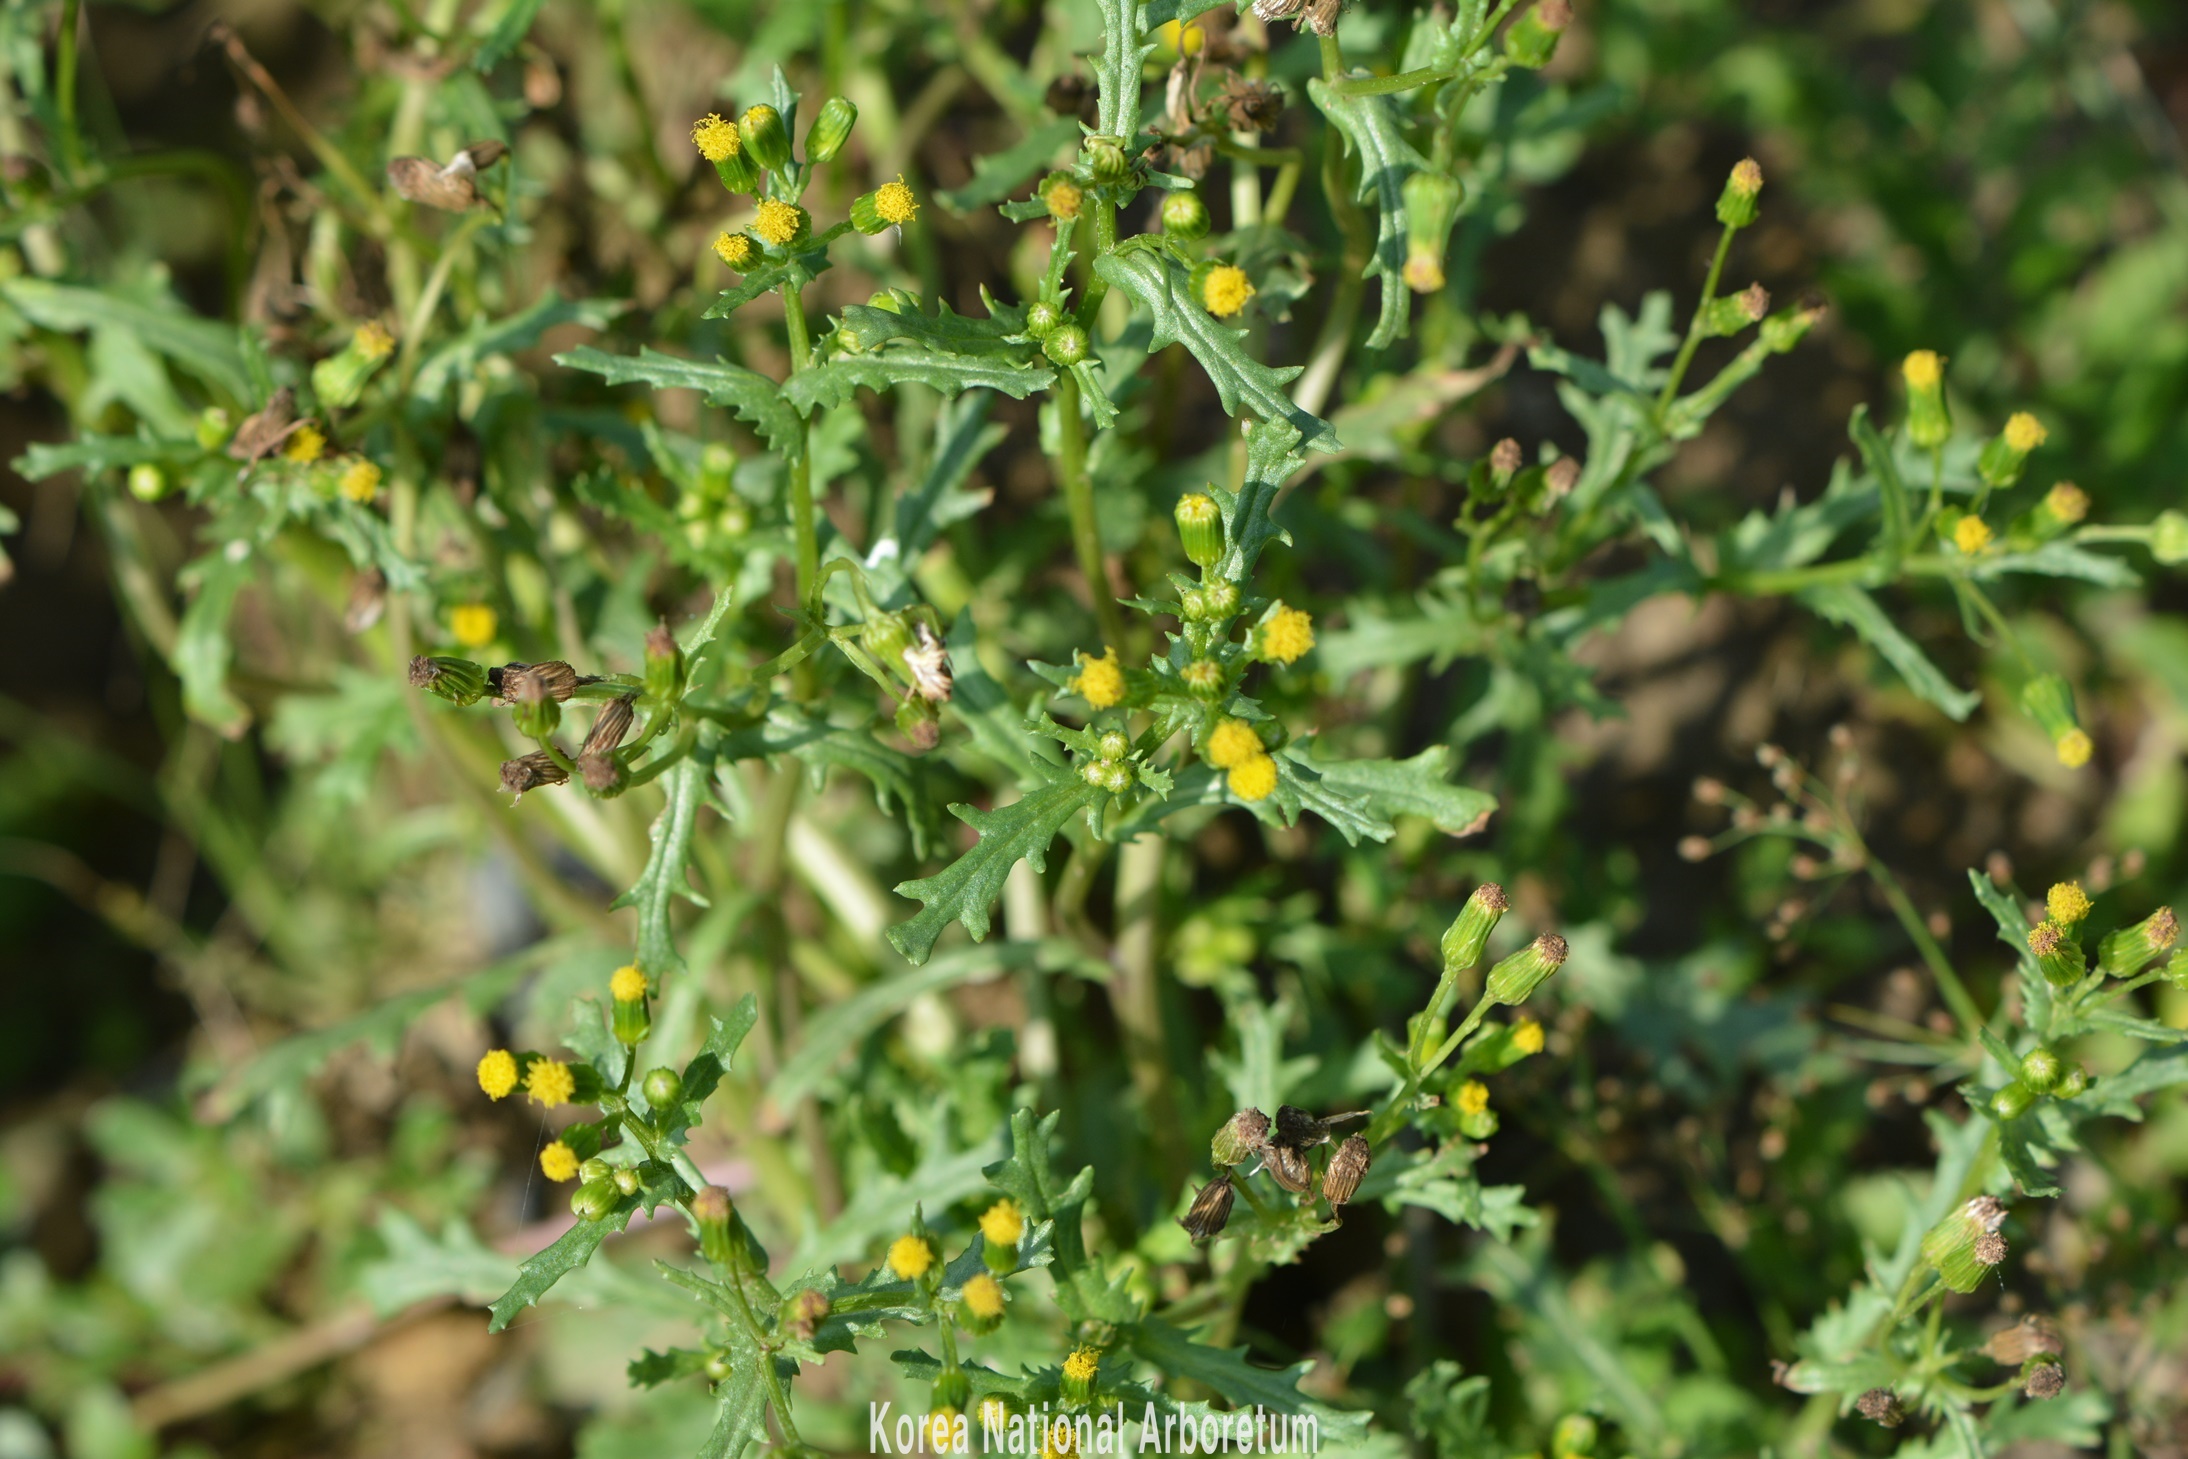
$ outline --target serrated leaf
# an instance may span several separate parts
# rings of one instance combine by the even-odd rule
[[[932,351],[1001,359],[1016,364],[1030,361],[1036,347],[1024,341],[1010,342],[1005,337],[1020,332],[1002,320],[960,315],[943,303],[933,317],[908,306],[900,311],[864,305],[846,305],[841,314],[844,330],[855,338],[861,350],[876,350],[892,340],[904,340]]]
[[[1216,567],[1217,576],[1234,583],[1243,583],[1251,573],[1263,549],[1270,541],[1292,542],[1288,533],[1274,523],[1271,511],[1278,493],[1304,462],[1298,450],[1301,432],[1287,420],[1266,420],[1253,425],[1247,433],[1247,471],[1237,494],[1211,484],[1208,492],[1217,503],[1225,531],[1225,550]]]
[[[1055,381],[1055,370],[1042,363],[1017,363],[944,353],[926,349],[893,349],[881,353],[839,357],[792,375],[782,388],[784,398],[802,411],[845,404],[860,387],[880,393],[898,384],[923,384],[947,396],[977,387],[995,390],[1017,399],[1050,387]]]
[[[1150,1317],[1132,1325],[1126,1339],[1133,1352],[1167,1376],[1188,1378],[1207,1386],[1242,1410],[1257,1407],[1279,1413],[1304,1412],[1307,1402],[1296,1385],[1313,1366],[1305,1360],[1282,1369],[1261,1368],[1246,1362],[1247,1347],[1221,1348],[1193,1341],[1185,1331],[1162,1319]]]
[[[1380,316],[1367,342],[1369,348],[1383,349],[1405,335],[1411,294],[1403,280],[1407,223],[1403,184],[1412,172],[1429,170],[1430,164],[1403,135],[1401,113],[1395,98],[1387,95],[1355,95],[1333,91],[1321,78],[1308,79],[1309,96],[1345,139],[1349,151],[1360,160],[1361,174],[1356,196],[1363,202],[1373,199],[1378,211],[1378,241],[1363,274],[1380,279]]]
[[[1156,47],[1142,39],[1144,28],[1140,21],[1141,0],[1097,0],[1102,17],[1105,48],[1094,66],[1098,92],[1098,125],[1101,133],[1127,142],[1137,131],[1140,118],[1140,91],[1144,62]]]
[[[962,186],[935,193],[936,201],[949,211],[962,215],[1002,201],[1034,175],[1045,171],[1060,150],[1077,143],[1082,133],[1076,116],[1063,116],[1041,124],[1004,150],[975,158],[972,178]]]
[[[911,837],[914,856],[924,860],[933,854],[941,838],[941,821],[936,807],[926,792],[924,761],[879,742],[868,728],[830,727],[828,732],[797,747],[792,753],[814,767],[837,766],[862,775],[872,785],[878,809],[889,814],[893,800]]]
[[[491,30],[480,45],[473,62],[475,69],[482,73],[488,72],[522,43],[543,6],[544,0],[508,0]]]
[[[1138,1319],[1139,1307],[1124,1285],[1124,1273],[1111,1282],[1101,1263],[1086,1251],[1082,1226],[1083,1210],[1093,1186],[1093,1167],[1085,1165],[1067,1185],[1059,1183],[1047,1150],[1062,1115],[1057,1111],[1037,1120],[1030,1108],[1013,1111],[1009,1157],[985,1168],[988,1183],[1014,1198],[1032,1226],[1050,1223],[1056,1303],[1073,1322],[1098,1321],[1120,1324]]]
[[[628,1385],[635,1388],[652,1388],[681,1378],[696,1376],[704,1372],[709,1354],[697,1350],[670,1348],[665,1353],[646,1349],[625,1366]]]
[[[234,655],[229,623],[237,597],[253,576],[251,555],[220,548],[188,566],[181,577],[195,591],[179,622],[169,660],[181,683],[184,707],[190,716],[230,739],[241,735],[251,722],[250,712],[229,690],[226,677]]]
[[[123,330],[138,343],[241,402],[255,397],[233,327],[188,314],[180,308],[157,308],[106,292],[53,283],[31,277],[17,277],[0,284],[0,294],[35,325],[64,334],[107,328]]]
[[[651,978],[658,979],[683,968],[683,960],[675,945],[671,909],[675,896],[698,900],[688,885],[687,870],[698,809],[704,800],[707,770],[696,756],[687,756],[661,776],[668,799],[649,831],[652,851],[638,881],[612,904],[610,908],[635,907],[639,913],[635,964]]]
[[[793,452],[800,448],[803,424],[797,412],[784,400],[780,388],[765,375],[726,361],[707,362],[680,358],[643,347],[636,357],[614,355],[588,346],[555,355],[558,364],[600,375],[610,384],[646,383],[660,389],[683,388],[701,391],[709,403],[727,408],[750,424],[777,451]]]
[[[1340,446],[1329,423],[1295,406],[1280,388],[1301,373],[1303,366],[1271,367],[1252,359],[1244,349],[1245,331],[1219,323],[1193,296],[1188,271],[1167,250],[1135,249],[1101,256],[1095,263],[1096,272],[1113,286],[1124,291],[1149,311],[1153,321],[1152,350],[1178,341],[1195,356],[1214,385],[1225,412],[1236,416],[1243,405],[1266,421],[1285,421],[1294,427],[1309,448],[1335,452]]]
[[[563,1277],[584,1266],[609,1234],[617,1216],[595,1221],[578,1221],[551,1245],[521,1263],[516,1281],[490,1305],[490,1332],[502,1331],[522,1309],[538,1302]],[[621,1214],[620,1223],[627,1224],[628,1212]]]
[[[1850,627],[1879,653],[1920,697],[1933,704],[1955,721],[1964,721],[1982,701],[1976,692],[1957,690],[1913,640],[1902,632],[1868,593],[1854,584],[1834,583],[1806,589],[1798,595],[1802,602],[1826,620]]]
[[[459,377],[472,371],[489,357],[514,353],[535,346],[548,329],[574,323],[598,330],[606,327],[629,306],[623,302],[608,300],[568,300],[551,290],[536,303],[514,315],[499,319],[482,319],[421,362],[410,392],[417,400],[438,401]]]
[[[763,294],[782,287],[800,289],[831,266],[826,251],[820,250],[769,261],[745,276],[740,283],[722,292],[701,317],[710,319],[726,317]]]
[[[748,991],[732,1009],[726,1019],[711,1019],[711,1032],[706,1044],[686,1065],[680,1076],[680,1090],[675,1112],[663,1123],[663,1137],[671,1143],[680,1143],[684,1132],[702,1123],[704,1103],[734,1065],[735,1054],[758,1020],[757,997]]]
[[[975,942],[985,939],[990,927],[990,907],[1000,894],[1009,871],[1019,860],[1027,860],[1037,872],[1045,869],[1046,848],[1073,816],[1095,805],[1104,793],[1075,775],[1066,775],[1030,792],[1009,806],[987,812],[965,804],[952,804],[949,811],[975,829],[981,839],[941,873],[897,885],[896,893],[922,902],[924,910],[888,932],[888,941],[915,965],[926,961],[942,931],[953,921],[961,921]]]
[[[182,465],[199,452],[192,446],[135,437],[90,435],[68,443],[32,443],[10,465],[27,480],[38,481],[67,470],[99,471],[121,469],[145,462],[173,466]]]
[[[1488,793],[1448,782],[1450,747],[1438,744],[1407,760],[1340,760],[1315,763],[1324,782],[1364,798],[1371,812],[1386,819],[1402,814],[1422,815],[1447,834],[1457,836],[1479,830],[1496,807],[1496,798]]]
[[[733,1364],[731,1376],[716,1389],[716,1421],[697,1452],[696,1459],[737,1459],[761,1432],[767,1406],[767,1391],[761,1361],[774,1361],[770,1355]]]

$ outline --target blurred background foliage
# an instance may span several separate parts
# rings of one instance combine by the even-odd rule
[[[2135,592],[2046,588],[2008,611],[2080,685],[2098,759],[2076,775],[2013,713],[2007,675],[1964,641],[1937,654],[1998,711],[1950,724],[1843,637],[1768,602],[1652,600],[1589,651],[1613,715],[1564,711],[1522,735],[1469,657],[1319,683],[1305,703],[1373,754],[1450,743],[1507,808],[1484,839],[1453,843],[1414,823],[1381,848],[1212,818],[1162,888],[1177,1025],[1189,1126],[1227,1108],[1222,1065],[1258,1018],[1289,1030],[1291,1098],[1342,1100],[1356,1034],[1404,1013],[1438,928],[1474,879],[1500,875],[1529,919],[1572,935],[1548,1053],[1503,1076],[1484,1181],[1520,1183],[1543,1219],[1506,1246],[1411,1213],[1360,1219],[1254,1291],[1237,1334],[1266,1362],[1319,1358],[1309,1388],[1381,1416],[1436,1459],[1547,1450],[1558,1416],[1590,1409],[1635,1453],[1887,1452],[1891,1441],[1772,1387],[1772,1365],[1906,1219],[1901,1180],[1929,1167],[1929,1080],[1890,1056],[1938,1010],[1883,907],[1853,890],[1812,902],[1779,842],[1691,864],[1673,848],[1719,823],[1688,794],[1699,774],[1765,794],[1752,750],[1769,739],[1820,765],[1834,724],[1858,742],[1866,834],[1974,983],[1994,991],[2004,965],[1964,873],[2083,878],[2122,920],[2187,891],[2188,627],[2178,573]],[[338,682],[236,741],[191,724],[115,597],[185,556],[192,517],[176,503],[138,514],[149,565],[115,558],[95,501],[72,479],[7,474],[0,505],[19,519],[0,621],[0,1454],[659,1454],[692,1449],[711,1412],[695,1391],[633,1398],[621,1363],[677,1312],[625,1275],[664,1233],[636,1233],[552,1308],[497,1339],[439,1292],[480,1297],[543,1229],[528,1120],[482,1107],[466,1086],[489,1019],[534,1046],[600,970],[601,868],[563,858],[566,905],[529,890],[481,800],[447,799],[392,690],[327,672],[333,632],[242,615],[240,682]],[[1770,205],[1738,264],[1784,298],[1820,288],[1834,316],[1689,442],[1660,483],[1681,517],[1711,527],[1823,489],[1855,405],[1881,406],[1905,350],[1940,349],[1964,414],[2039,413],[2057,462],[2117,521],[2180,505],[2188,439],[2188,10],[2161,0],[1586,0],[1539,97],[1549,124],[1521,136],[1462,222],[1449,291],[1422,312],[1423,349],[1454,361],[1517,313],[1576,351],[1599,352],[1598,310],[1697,282],[1710,241],[1698,224],[1732,161],[1763,161]],[[943,190],[1050,115],[1043,92],[1099,43],[1091,5],[549,1],[514,61],[526,188],[494,294],[632,300],[654,337],[703,339],[713,215],[684,140],[691,116],[758,91],[773,61],[859,102],[866,172]],[[80,272],[285,337],[313,257],[314,168],[207,36],[223,20],[344,152],[376,159],[398,103],[372,38],[393,28],[372,4],[86,4],[81,112],[108,152],[189,149],[183,171],[123,178],[69,209],[60,242],[13,236],[19,263],[62,246]],[[2027,1416],[2016,1453],[2188,1454],[2187,1109],[2177,1091],[2073,1160],[1994,1310],[2058,1312],[2070,1330],[2074,1395]],[[847,1190],[909,1176],[941,1138],[986,1149],[1023,1087],[1059,1107],[1115,1237],[1160,1225],[1169,1195],[1117,1105],[1129,1094],[1094,987],[1063,975],[1046,1010],[1010,981],[967,987],[861,1029],[875,1063],[858,1087],[826,1083]],[[1408,576],[1401,523],[1454,509],[1436,474],[1355,463],[1296,490],[1279,587],[1331,605]],[[1028,411],[998,401],[988,545],[953,568],[1013,653],[1077,627],[1062,593],[1009,594],[1062,539]],[[0,312],[0,462],[129,396],[126,343],[69,348]],[[928,206],[897,264],[953,301],[1041,262],[991,211]],[[1428,455],[1471,459],[1503,435],[1579,447],[1547,376],[1519,367],[1412,444]],[[891,1391],[884,1365],[829,1364],[800,1388],[843,1415],[808,1431],[824,1449],[863,1449],[863,1397]],[[17,77],[50,71],[60,6],[5,0],[0,45]],[[1192,371],[1154,409],[1179,461],[1216,440],[1214,399]],[[928,429],[916,405],[896,419],[837,418],[829,444],[847,473]],[[755,975],[726,912],[692,932],[694,980],[723,993]],[[841,786],[828,804],[836,835],[878,864],[905,851]],[[840,1001],[866,972],[840,943],[780,977]],[[602,639],[649,620],[606,574],[581,587]],[[1104,537],[1130,545],[1168,497],[1113,491]],[[551,409],[612,431],[611,406],[561,382]],[[1312,43],[1285,41],[1269,73],[1294,83],[1313,70]],[[1345,20],[1362,51],[1396,7],[1365,0]],[[1153,459],[1110,459],[1104,484],[1162,477]],[[441,469],[479,474],[475,443],[451,436]],[[1307,330],[1278,324],[1271,358],[1301,358]],[[25,155],[23,109],[8,107],[0,153]],[[1379,361],[1363,356],[1344,398],[1372,398]],[[1302,140],[1310,110],[1297,95],[1278,144]],[[446,107],[497,103],[460,75]]]

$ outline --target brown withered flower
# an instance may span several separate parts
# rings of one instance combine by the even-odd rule
[[[406,200],[449,211],[466,211],[488,201],[476,189],[477,174],[507,156],[508,147],[495,139],[472,143],[458,152],[445,166],[423,157],[397,157],[388,164],[387,174],[391,187]]]
[[[2057,1397],[2064,1391],[2066,1379],[2063,1367],[2058,1362],[2038,1362],[2028,1370],[2023,1381],[2023,1395],[2032,1400],[2046,1400]]]
[[[634,718],[635,695],[626,695],[610,701],[598,714],[580,750],[580,756],[608,754],[619,748],[631,729]]]
[[[283,386],[274,392],[266,406],[243,420],[226,447],[226,455],[248,466],[279,450],[291,436],[311,423],[309,418],[299,419],[295,413],[295,393],[291,387]]]
[[[2064,1343],[2056,1322],[2046,1316],[2030,1313],[2013,1325],[1991,1335],[1984,1348],[1986,1355],[2001,1365],[2017,1367],[2038,1356],[2056,1356],[2064,1352]]]
[[[544,661],[536,664],[512,663],[488,671],[489,689],[499,705],[567,701],[579,685],[587,680],[578,675],[571,665],[563,661]]]
[[[1856,1401],[1856,1410],[1864,1417],[1886,1428],[1896,1428],[1904,1422],[1906,1416],[1904,1406],[1890,1389],[1879,1387],[1865,1391]]]
[[[520,800],[524,793],[542,787],[561,785],[567,782],[569,776],[544,749],[502,763],[500,768],[501,788]]]
[[[1273,83],[1232,73],[1226,79],[1222,90],[1215,99],[1233,131],[1273,132],[1280,121],[1286,102],[1284,91]]]
[[[1267,1115],[1254,1107],[1235,1113],[1211,1140],[1211,1163],[1225,1167],[1237,1167],[1264,1155],[1271,1124]]]
[[[903,650],[902,657],[914,692],[931,703],[946,703],[951,699],[954,689],[954,675],[947,647],[931,627],[921,620],[913,623],[914,643]]]
[[[1311,1188],[1313,1181],[1313,1167],[1305,1150],[1273,1143],[1267,1147],[1265,1168],[1280,1187],[1295,1194],[1303,1194]]]
[[[832,1301],[826,1293],[808,1287],[797,1293],[787,1304],[782,1321],[784,1329],[802,1340],[810,1340],[820,1322],[828,1316],[832,1309]]]
[[[1368,1171],[1371,1163],[1370,1147],[1363,1136],[1355,1134],[1345,1139],[1331,1159],[1324,1175],[1322,1194],[1333,1208],[1341,1208],[1352,1200],[1362,1179]]]
[[[1196,1244],[1203,1244],[1220,1233],[1227,1223],[1233,1206],[1235,1194],[1230,1175],[1226,1171],[1198,1191],[1187,1213],[1179,1222]]]
[[[1326,1142],[1331,1137],[1328,1125],[1301,1108],[1287,1104],[1279,1107],[1270,1141],[1274,1146],[1303,1151]]]

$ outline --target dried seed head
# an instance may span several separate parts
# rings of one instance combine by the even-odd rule
[[[1211,1143],[1211,1160],[1219,1167],[1236,1167],[1260,1157],[1264,1152],[1271,1124],[1267,1115],[1257,1109],[1251,1108],[1235,1113],[1215,1135]]]
[[[1227,80],[1224,89],[1217,99],[1233,131],[1273,132],[1281,117],[1285,103],[1285,94],[1280,88],[1266,81],[1245,78],[1234,73]]]
[[[1552,501],[1561,499],[1573,490],[1581,473],[1581,464],[1576,458],[1564,457],[1551,464],[1545,474],[1545,485]]]
[[[1879,1387],[1864,1392],[1856,1401],[1856,1410],[1864,1417],[1886,1428],[1896,1428],[1902,1424],[1906,1416],[1903,1405],[1891,1390]]]
[[[600,711],[581,749],[580,756],[606,756],[619,747],[630,731],[634,717],[634,696],[623,696],[611,701]]]
[[[1221,1233],[1227,1223],[1234,1203],[1235,1193],[1230,1175],[1226,1172],[1202,1188],[1196,1195],[1187,1213],[1179,1222],[1196,1244],[1202,1244]]]
[[[902,651],[902,659],[914,692],[931,703],[939,704],[950,701],[954,690],[954,676],[948,649],[931,627],[922,620],[913,623],[913,644]]]
[[[1690,835],[1681,839],[1678,845],[1678,853],[1683,860],[1697,863],[1708,859],[1713,851],[1712,843],[1708,838],[1698,835]]]
[[[2056,1323],[2045,1315],[2029,1314],[2016,1324],[1993,1334],[1983,1348],[1986,1355],[2001,1365],[2018,1367],[2037,1356],[2056,1356],[2064,1351],[2064,1343]]]
[[[1328,1125],[1301,1108],[1287,1104],[1280,1107],[1276,1117],[1272,1145],[1302,1151],[1324,1143],[1331,1137]]]
[[[2047,1400],[2059,1396],[2065,1388],[2065,1374],[2062,1366],[2054,1362],[2040,1362],[2031,1367],[2024,1378],[2023,1395],[2032,1400]]]
[[[795,1294],[785,1306],[783,1321],[785,1328],[802,1339],[810,1339],[817,1327],[832,1311],[832,1301],[827,1294],[815,1289],[807,1288]]]
[[[2007,1253],[2006,1239],[1999,1233],[1993,1231],[1984,1233],[1977,1238],[1973,1247],[1973,1254],[1976,1261],[1987,1267],[1994,1267],[2003,1262]]]
[[[544,749],[502,763],[500,770],[501,788],[519,799],[528,791],[543,787],[565,784],[569,776]]]
[[[1522,446],[1514,439],[1507,436],[1497,442],[1490,453],[1489,462],[1492,472],[1500,478],[1508,478],[1520,469],[1524,462]]]
[[[1323,1196],[1333,1208],[1342,1207],[1350,1202],[1371,1164],[1371,1153],[1367,1140],[1356,1134],[1347,1138],[1332,1157],[1325,1172],[1322,1189]]]
[[[586,786],[593,794],[605,797],[615,795],[623,786],[626,778],[624,769],[611,753],[581,753],[573,762]]]
[[[295,395],[292,387],[284,386],[275,391],[264,408],[246,417],[226,446],[225,453],[232,459],[248,464],[254,463],[280,450],[294,434],[304,429],[311,421],[297,419],[295,415]]]
[[[1295,1194],[1303,1194],[1312,1186],[1313,1172],[1310,1160],[1304,1151],[1281,1145],[1272,1144],[1268,1147],[1266,1168],[1279,1186]]]
[[[512,663],[501,667],[494,685],[497,699],[510,704],[540,704],[551,700],[560,703],[569,699],[582,680],[571,665],[562,661],[545,661],[537,664]]]

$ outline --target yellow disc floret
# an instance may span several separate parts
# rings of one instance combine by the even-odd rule
[[[381,469],[372,461],[359,456],[346,464],[339,477],[337,484],[339,492],[346,499],[366,505],[376,498],[382,477]]]
[[[307,464],[317,461],[324,452],[327,444],[326,436],[313,425],[305,424],[291,435],[283,450],[286,459],[301,464]]]
[[[1079,216],[1083,205],[1084,192],[1074,183],[1064,179],[1057,179],[1048,183],[1041,194],[1051,218],[1061,221],[1075,219]]]
[[[1286,607],[1280,604],[1258,630],[1257,655],[1266,660],[1287,665],[1296,661],[1312,649],[1315,643],[1311,616],[1304,611]]]
[[[1106,647],[1098,659],[1079,654],[1080,671],[1068,683],[1067,688],[1083,698],[1096,709],[1104,709],[1114,706],[1124,698],[1126,687],[1124,675],[1113,648]]]
[[[1022,1238],[1024,1230],[1023,1211],[1014,1199],[1004,1198],[997,1201],[980,1216],[978,1224],[986,1243],[992,1248],[1015,1248]]]
[[[719,162],[738,155],[743,145],[735,124],[715,113],[710,113],[692,126],[692,139],[700,152],[709,162]]]
[[[2007,445],[2016,451],[2026,453],[2045,443],[2048,434],[2045,428],[2035,416],[2027,412],[2017,412],[2009,418],[2003,432]]]
[[[498,631],[498,620],[494,609],[487,604],[473,604],[459,605],[450,612],[449,622],[451,634],[460,645],[470,648],[484,648],[494,642]]]
[[[982,1432],[999,1431],[1008,1422],[1009,1408],[1007,1402],[998,1395],[991,1394],[982,1397],[978,1402],[976,1413]]]
[[[1002,1287],[992,1275],[982,1271],[965,1283],[961,1295],[966,1310],[974,1317],[986,1321],[998,1318],[1003,1314],[1004,1302]]]
[[[392,333],[377,321],[368,321],[353,334],[352,347],[358,354],[369,360],[382,360],[392,353],[395,343]]]
[[[556,1140],[545,1147],[540,1153],[539,1162],[542,1173],[551,1181],[560,1182],[568,1181],[577,1175],[580,1163],[573,1149],[561,1140]]]
[[[1264,746],[1252,727],[1241,719],[1225,718],[1210,732],[1203,758],[1214,768],[1229,770],[1264,752]]]
[[[1073,1351],[1067,1358],[1063,1366],[1063,1374],[1066,1379],[1076,1382],[1091,1382],[1097,1375],[1100,1357],[1094,1348],[1082,1347]]]
[[[508,1050],[495,1049],[483,1056],[477,1066],[476,1075],[479,1086],[491,1099],[498,1101],[512,1092],[517,1085],[519,1076],[516,1060]]]
[[[1488,1087],[1477,1080],[1466,1080],[1456,1095],[1456,1106],[1463,1115],[1477,1116],[1488,1110],[1490,1099]]]
[[[1942,359],[1936,352],[1929,350],[1917,350],[1907,355],[1903,361],[1902,372],[1905,382],[1911,390],[1927,390],[1935,388],[1940,383],[1942,375]]]
[[[1244,271],[1234,265],[1219,265],[1211,270],[1203,280],[1201,289],[1202,301],[1210,313],[1219,318],[1228,318],[1239,314],[1256,292]]]
[[[617,1002],[635,1002],[646,997],[648,989],[646,976],[634,965],[620,966],[610,977],[610,992]]]
[[[759,257],[759,249],[750,237],[744,233],[725,230],[718,234],[713,243],[713,250],[724,265],[737,272],[747,272]]]
[[[805,211],[794,205],[773,198],[760,201],[754,229],[764,241],[775,247],[784,247],[794,241],[803,229],[806,219]]]
[[[916,1280],[931,1268],[936,1257],[932,1244],[924,1237],[909,1233],[896,1239],[887,1253],[887,1265],[899,1277],[905,1280]]]
[[[2086,516],[2089,506],[2089,499],[2086,493],[2073,482],[2060,482],[2051,488],[2044,499],[2044,504],[2052,516],[2062,523],[2071,524],[2079,522]]]
[[[1546,1039],[1541,1024],[1532,1018],[1523,1018],[1513,1025],[1512,1040],[1513,1047],[1523,1054],[1533,1055],[1542,1051]]]
[[[2064,882],[2051,885],[2046,896],[2046,908],[2050,919],[2063,925],[2070,925],[2085,919],[2092,907],[2092,902],[2079,883]]]
[[[2055,743],[2055,753],[2060,764],[2068,768],[2080,768],[2088,763],[2093,753],[2093,743],[2089,735],[2080,728],[2075,728],[2058,737]]]
[[[1953,532],[1953,542],[1961,553],[1972,556],[1982,552],[1990,545],[1993,535],[1989,526],[1980,518],[1971,515],[1962,517],[1955,525]]]
[[[879,216],[887,223],[900,226],[912,221],[918,211],[918,203],[912,191],[899,176],[896,180],[881,186],[874,194],[874,204]]]
[[[1274,759],[1266,753],[1256,753],[1229,770],[1226,778],[1228,787],[1233,795],[1246,802],[1259,802],[1272,793],[1278,781],[1278,773]]]
[[[551,1107],[570,1102],[575,1092],[575,1079],[569,1065],[555,1060],[542,1058],[533,1062],[523,1078],[528,1098],[534,1102]]]

